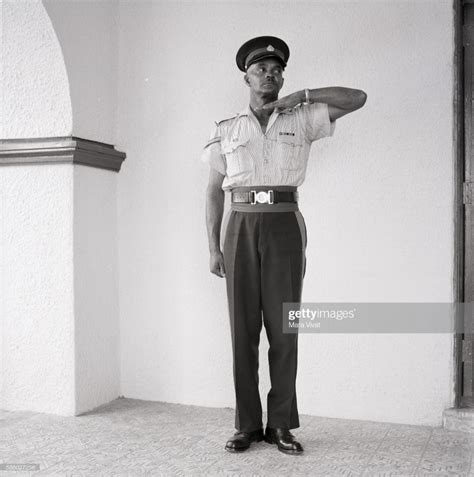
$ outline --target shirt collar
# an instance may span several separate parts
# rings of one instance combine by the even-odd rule
[[[249,115],[253,114],[250,107],[250,104],[248,104],[243,110],[238,113],[238,116],[251,116]]]
[[[250,107],[250,104],[248,104],[242,111],[238,113],[238,116],[249,116],[254,115],[254,114]],[[293,108],[289,110],[280,111],[278,114],[278,115],[283,114],[293,114],[294,112],[294,108]]]

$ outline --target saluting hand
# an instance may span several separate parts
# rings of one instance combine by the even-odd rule
[[[217,252],[212,252],[210,256],[210,269],[211,273],[215,274],[220,277],[224,277],[225,275],[224,260],[223,255],[221,251],[215,251]]]
[[[266,104],[261,107],[256,109],[266,110],[275,108],[276,113],[284,110],[293,108],[304,101],[304,91],[299,91],[283,97],[275,101]]]

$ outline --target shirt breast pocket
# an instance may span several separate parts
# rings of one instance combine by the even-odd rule
[[[277,145],[280,158],[281,167],[284,169],[297,170],[302,167],[302,154],[304,142],[303,139],[297,136],[283,135],[279,135],[277,141]]]
[[[248,146],[249,144],[249,139],[240,139],[238,140],[224,140],[222,143],[222,152],[226,155],[227,169],[227,176],[231,177],[246,173],[252,172],[253,168],[253,163]]]

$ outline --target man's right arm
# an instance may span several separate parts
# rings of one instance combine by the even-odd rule
[[[224,277],[225,273],[223,255],[220,249],[220,234],[224,207],[225,193],[222,189],[222,184],[225,176],[213,168],[210,168],[209,180],[206,192],[206,220],[209,244],[210,258],[210,271],[220,277]]]

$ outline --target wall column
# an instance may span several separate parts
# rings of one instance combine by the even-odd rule
[[[72,136],[28,139],[0,139],[0,243],[1,337],[0,348],[1,408],[7,410],[26,410],[64,415],[77,415],[118,397],[120,392],[116,192],[118,172],[126,155],[111,145]]]

